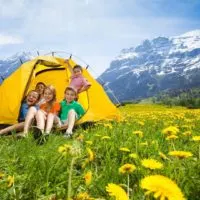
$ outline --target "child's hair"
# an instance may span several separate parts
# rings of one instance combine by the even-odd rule
[[[77,90],[74,88],[70,86],[66,87],[66,88],[64,92],[65,93],[68,91],[73,91],[75,93],[75,97],[77,94]]]
[[[47,91],[47,89],[51,91],[53,93],[53,97],[51,101],[50,101],[46,104],[47,108],[46,106],[47,111],[50,111],[53,105],[56,100],[56,90],[54,86],[53,85],[50,85],[46,86],[46,87],[44,91],[44,93],[46,89]]]
[[[83,71],[82,67],[80,65],[76,65],[73,67],[73,71],[76,69],[81,69],[79,70]]]
[[[45,83],[41,82],[38,82],[35,87],[36,89],[38,85],[44,85],[42,86],[46,87]]]

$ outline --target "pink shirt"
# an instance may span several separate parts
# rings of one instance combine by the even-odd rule
[[[88,80],[81,75],[77,76],[72,75],[74,76],[71,76],[71,81],[69,86],[73,87],[74,88],[78,91],[83,87],[92,85],[87,81]]]

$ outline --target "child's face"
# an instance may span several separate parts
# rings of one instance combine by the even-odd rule
[[[53,92],[49,89],[48,88],[44,90],[44,98],[46,102],[51,102],[49,101],[53,100],[54,96]]]
[[[73,72],[75,76],[78,76],[82,74],[82,70],[80,68],[77,68],[73,69]]]
[[[43,84],[39,84],[36,86],[36,90],[39,94],[43,94],[44,92],[45,86]]]
[[[76,93],[74,91],[68,90],[65,92],[65,99],[67,102],[68,103],[72,102],[76,97]]]
[[[30,106],[35,105],[37,103],[39,95],[39,93],[33,91],[29,93],[26,98],[26,103]]]

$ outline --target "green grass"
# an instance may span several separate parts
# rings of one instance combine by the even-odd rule
[[[200,143],[192,141],[192,136],[199,134],[200,126],[200,110],[190,111],[180,107],[174,108],[169,108],[161,106],[141,105],[128,105],[121,108],[120,109],[125,119],[120,122],[106,122],[98,123],[84,130],[80,127],[76,129],[73,139],[66,139],[57,134],[51,135],[46,143],[42,145],[38,145],[33,139],[31,135],[25,139],[17,140],[15,136],[0,138],[0,200],[20,199],[24,200],[35,199],[66,199],[70,196],[72,199],[76,199],[77,195],[82,192],[87,192],[92,198],[111,199],[106,191],[106,186],[110,183],[114,183],[119,185],[125,190],[127,190],[127,175],[119,174],[119,167],[127,163],[135,164],[136,170],[130,174],[130,182],[129,187],[130,195],[129,199],[152,199],[152,196],[145,197],[145,192],[140,186],[141,179],[149,175],[158,174],[166,176],[175,182],[179,187],[184,195],[188,199],[195,200],[199,199],[200,189]],[[178,139],[171,141],[167,141],[164,135],[161,133],[163,129],[171,125],[179,127]],[[144,168],[141,164],[141,160],[147,158],[152,158],[157,160],[165,166],[162,169],[152,170]],[[168,152],[174,150],[190,151],[194,156],[184,159],[180,159],[169,156]],[[65,144],[72,145],[73,150],[69,152],[64,156],[58,152],[58,148]],[[85,185],[84,174],[89,171],[92,171],[92,181],[90,185]],[[88,148],[90,148],[95,156],[93,161],[86,162],[88,158]],[[141,138],[133,134],[133,131],[141,130],[145,136]],[[14,183],[8,187],[8,176],[14,176]],[[134,159],[129,157],[129,153],[138,153],[138,158]],[[163,152],[169,159],[164,160],[159,156],[159,152]],[[124,152],[119,150],[123,147],[129,148],[130,152]],[[189,130],[192,135],[187,137],[183,133]],[[101,138],[108,135],[111,138],[105,139]],[[147,141],[147,145],[140,144]]]

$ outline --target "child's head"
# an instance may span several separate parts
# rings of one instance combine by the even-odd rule
[[[71,87],[68,87],[66,88],[64,94],[65,92],[65,99],[67,102],[68,103],[69,103],[75,100],[77,96],[77,92],[75,88]]]
[[[73,72],[75,76],[79,76],[78,75],[82,74],[83,69],[82,68],[80,65],[75,65],[73,68]]]
[[[26,98],[26,102],[28,106],[32,106],[36,104],[40,97],[40,95],[36,90],[33,90],[29,91],[29,92]]]
[[[46,87],[46,85],[42,82],[38,82],[36,85],[35,90],[38,91],[38,92],[41,96],[42,94],[43,96],[44,90]]]
[[[44,90],[44,98],[47,103],[53,103],[56,99],[56,90],[54,86],[50,85],[48,87],[47,85],[45,89]]]

